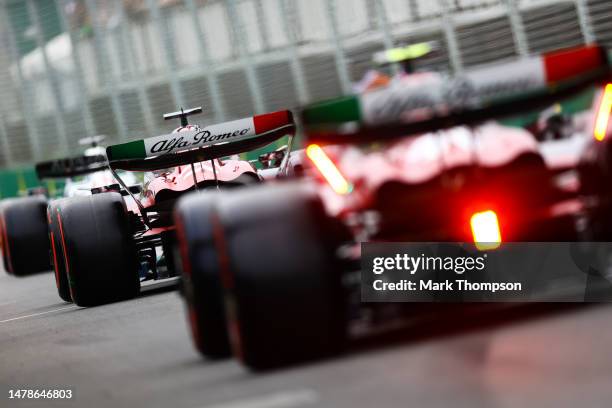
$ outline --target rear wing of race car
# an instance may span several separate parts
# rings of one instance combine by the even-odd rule
[[[36,164],[35,169],[37,176],[40,180],[52,178],[66,178],[79,176],[99,171],[106,170],[108,167],[107,158],[103,155],[94,155],[92,156],[79,156],[43,162]]]
[[[589,45],[506,63],[474,68],[454,77],[433,74],[416,80],[392,84],[382,89],[311,105],[301,111],[307,142],[319,144],[360,143],[430,132],[462,125],[474,125],[488,120],[512,116],[550,106],[562,98],[571,96],[597,84],[604,84],[612,78],[612,53],[598,46]]]
[[[296,128],[292,113],[287,110],[254,116],[210,126],[201,129],[164,135],[106,147],[110,168],[132,171],[149,171],[218,158],[253,150],[263,147],[287,135],[294,136]]]

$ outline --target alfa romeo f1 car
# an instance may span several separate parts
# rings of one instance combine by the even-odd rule
[[[202,111],[200,107],[164,115],[165,119],[180,119],[182,125],[170,134],[111,146],[106,149],[110,171],[114,174],[117,183],[92,190],[92,195],[53,202],[48,209],[54,267],[58,278],[59,296],[80,306],[92,306],[136,297],[143,283],[162,283],[178,279],[173,260],[175,230],[171,213],[177,199],[188,192],[201,193],[259,183],[261,179],[253,165],[247,161],[227,158],[236,154],[263,147],[287,135],[292,139],[295,127],[291,113],[287,111],[274,112],[202,128],[188,123],[188,116]],[[148,173],[148,180],[140,192],[129,187],[117,173],[117,170]]]
[[[0,227],[2,234],[2,250],[4,267],[7,272],[19,276],[51,270],[49,236],[47,227],[46,210],[48,202],[43,190],[38,189],[25,197],[4,200],[1,205]],[[36,173],[39,180],[53,179],[65,179],[65,185],[63,192],[63,197],[71,197],[83,194],[90,194],[90,189],[112,183],[113,177],[108,169],[104,149],[97,144],[104,139],[101,135],[81,140],[80,143],[90,145],[82,156],[73,157],[38,163],[35,167]]]
[[[360,242],[472,242],[492,251],[504,241],[575,241],[581,236],[575,219],[605,213],[608,233],[596,238],[610,240],[611,153],[608,120],[612,103],[612,85],[608,85],[592,110],[576,115],[573,124],[580,149],[569,148],[565,139],[560,146],[537,142],[551,139],[546,134],[559,134],[559,122],[546,117],[538,127],[538,115],[519,126],[499,122],[544,109],[611,80],[610,56],[600,47],[588,46],[504,64],[476,68],[456,77],[437,75],[411,82],[408,78],[375,91],[313,105],[302,110],[310,169],[316,179],[265,186],[211,196],[187,196],[178,204],[176,213],[193,338],[199,350],[207,356],[221,350],[222,340],[229,340],[235,355],[251,368],[262,369],[335,352],[374,315],[386,304],[360,302],[359,268]],[[220,310],[225,314],[226,332],[219,330]],[[591,115],[596,116],[594,138],[591,123]],[[222,294],[214,291],[221,284]]]

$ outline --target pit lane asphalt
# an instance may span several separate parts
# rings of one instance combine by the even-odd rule
[[[262,374],[250,373],[234,361],[203,361],[194,350],[188,337],[182,302],[177,293],[167,291],[112,305],[83,309],[60,301],[55,292],[52,273],[17,279],[0,272],[0,407],[124,407],[231,408],[356,407],[607,407],[612,406],[612,306],[566,307],[527,312],[532,318],[510,318],[499,325],[497,316],[478,323],[437,320],[428,327],[414,328],[415,332],[359,346],[338,358]],[[8,389],[72,389],[73,400],[9,400]]]

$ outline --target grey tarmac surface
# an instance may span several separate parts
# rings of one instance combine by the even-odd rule
[[[176,292],[164,292],[113,305],[84,309],[61,302],[56,294],[52,273],[17,279],[0,272],[0,407],[138,407],[207,408],[382,407],[612,407],[612,308],[608,305],[554,309],[528,318],[510,319],[500,324],[472,324],[470,330],[462,328],[464,322],[437,320],[428,327],[416,327],[413,333],[360,346],[337,358],[263,374],[250,373],[234,361],[203,361],[194,350],[189,338],[181,299]],[[72,389],[73,400],[8,400],[8,389]],[[460,330],[444,331],[446,325],[458,326]]]

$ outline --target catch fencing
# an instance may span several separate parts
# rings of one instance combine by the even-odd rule
[[[439,43],[440,51],[418,63],[419,68],[458,72],[470,66],[596,41],[612,47],[612,0],[203,0],[0,0],[0,167],[9,167],[79,152],[78,139],[97,134],[107,134],[109,143],[156,135],[171,130],[176,124],[164,122],[161,115],[180,107],[205,106],[198,123],[206,124],[299,105],[349,92],[352,86],[371,66],[372,53],[393,46],[431,40]]]

